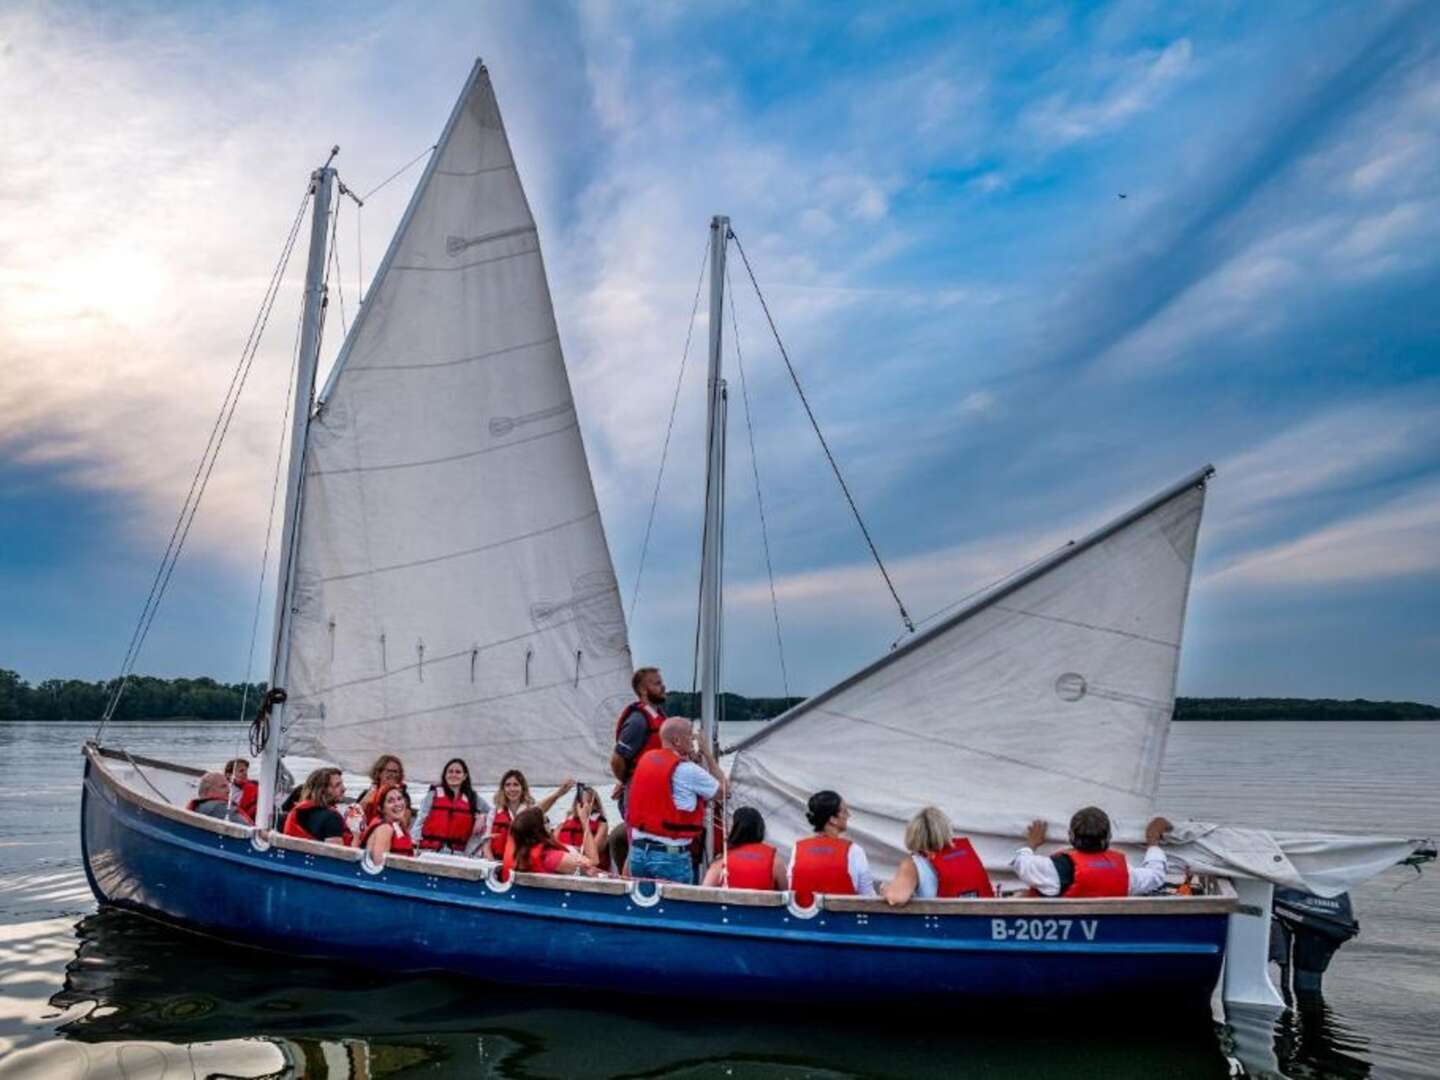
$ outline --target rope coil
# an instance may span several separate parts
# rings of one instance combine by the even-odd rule
[[[263,696],[255,716],[251,722],[249,737],[249,745],[252,756],[259,757],[269,741],[271,712],[274,705],[286,703],[288,696],[284,688],[271,688]]]

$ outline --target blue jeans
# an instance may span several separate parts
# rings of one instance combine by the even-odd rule
[[[656,847],[649,847],[644,840],[632,844],[629,857],[630,875],[635,878],[650,878],[690,885],[694,882],[692,861],[688,850],[671,851]]]

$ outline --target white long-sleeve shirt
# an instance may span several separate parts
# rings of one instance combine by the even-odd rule
[[[1011,860],[1011,866],[1019,879],[1042,895],[1052,897],[1059,895],[1061,886],[1059,874],[1050,855],[1039,855],[1026,845],[1018,848]],[[1143,895],[1157,891],[1164,885],[1166,870],[1166,858],[1160,846],[1152,845],[1147,849],[1141,866],[1129,865],[1129,895]]]

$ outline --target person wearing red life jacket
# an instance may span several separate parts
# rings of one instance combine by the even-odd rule
[[[549,812],[557,801],[574,787],[575,781],[570,778],[565,779],[557,790],[537,802],[531,792],[525,776],[519,769],[511,769],[503,774],[495,795],[495,808],[490,820],[490,830],[482,848],[484,858],[500,861],[505,856],[508,835],[514,820],[523,809],[538,806],[543,816]]]
[[[705,801],[724,794],[724,775],[707,748],[696,749],[693,725],[687,718],[667,718],[661,729],[661,748],[642,753],[631,779],[625,819],[630,836],[629,875],[693,885],[695,879],[690,843],[704,831]]]
[[[600,875],[593,834],[587,832],[584,839],[586,850],[580,853],[574,852],[558,841],[547,827],[543,811],[537,805],[520,810],[510,827],[509,840],[500,872],[501,880],[509,880],[514,871],[538,873]],[[589,788],[582,797],[584,813],[588,815],[595,793]]]
[[[610,869],[608,838],[609,834],[609,825],[594,789],[584,784],[576,784],[575,797],[568,815],[555,832],[556,839],[573,850],[584,851],[587,831],[593,839],[600,869],[605,870]]]
[[[616,723],[615,743],[610,760],[611,770],[617,781],[612,792],[623,818],[626,810],[628,784],[641,755],[651,750],[661,748],[660,729],[667,717],[664,708],[667,691],[660,669],[652,667],[641,667],[633,673],[631,683],[636,699],[623,709]],[[628,835],[625,829],[615,829],[610,834],[612,863],[618,867],[624,867],[628,851]]]
[[[1093,806],[1082,808],[1072,816],[1069,832],[1070,847],[1047,857],[1036,851],[1045,842],[1049,826],[1042,820],[1033,821],[1027,831],[1026,844],[1016,851],[1011,864],[1020,880],[1041,896],[1074,898],[1122,897],[1156,892],[1165,884],[1166,858],[1158,842],[1173,827],[1163,816],[1152,819],[1144,830],[1147,850],[1141,867],[1130,867],[1122,851],[1110,847],[1111,823],[1105,811]]]
[[[359,800],[359,806],[364,812],[364,824],[367,825],[381,817],[378,797],[381,789],[386,786],[397,786],[406,800],[405,828],[409,831],[413,823],[413,809],[408,788],[405,782],[405,772],[403,763],[397,755],[386,753],[379,756],[369,769],[370,786]]]
[[[785,863],[776,847],[765,842],[765,822],[759,811],[749,807],[740,807],[735,811],[731,828],[723,846],[723,852],[708,869],[702,883],[706,886],[737,889],[784,890],[788,887]]]
[[[352,843],[353,835],[346,827],[342,816],[334,809],[344,794],[344,784],[341,769],[330,767],[321,767],[309,774],[301,788],[299,798],[286,816],[282,829],[283,835],[348,846]]]
[[[230,783],[221,772],[207,772],[201,776],[197,786],[197,795],[187,803],[185,809],[231,823],[246,825],[253,824],[253,819],[236,807],[229,804]]]
[[[904,838],[906,848],[911,854],[898,867],[895,877],[881,888],[881,893],[891,906],[901,906],[917,895],[922,899],[939,898],[993,898],[994,890],[986,870],[968,839],[954,836],[952,824],[946,815],[936,807],[926,806],[907,825]]]
[[[835,791],[823,790],[812,795],[807,806],[807,817],[816,835],[799,840],[792,851],[788,871],[788,877],[796,902],[807,907],[813,904],[816,894],[871,896],[876,888],[864,850],[843,836],[849,820],[849,807]]]
[[[457,854],[476,854],[487,836],[486,828],[490,809],[488,804],[474,791],[468,766],[463,759],[455,758],[447,762],[442,770],[441,782],[429,789],[413,819],[409,836],[419,849]]]
[[[408,808],[403,791],[397,786],[385,785],[376,797],[380,807],[380,816],[368,824],[360,840],[373,863],[382,864],[387,854],[393,852],[399,855],[415,855],[416,848],[404,827],[404,819]]]
[[[228,802],[242,812],[253,822],[255,820],[258,804],[258,782],[248,779],[249,763],[247,759],[237,758],[227,762],[224,767],[224,774],[228,779],[232,789],[228,794]]]

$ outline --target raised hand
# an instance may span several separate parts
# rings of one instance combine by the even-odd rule
[[[1159,843],[1165,834],[1173,828],[1173,824],[1167,819],[1162,816],[1157,816],[1148,823],[1145,832],[1145,841],[1147,845],[1155,845]]]
[[[1029,824],[1026,834],[1026,844],[1033,850],[1037,849],[1046,841],[1048,826],[1044,820],[1036,819]]]

